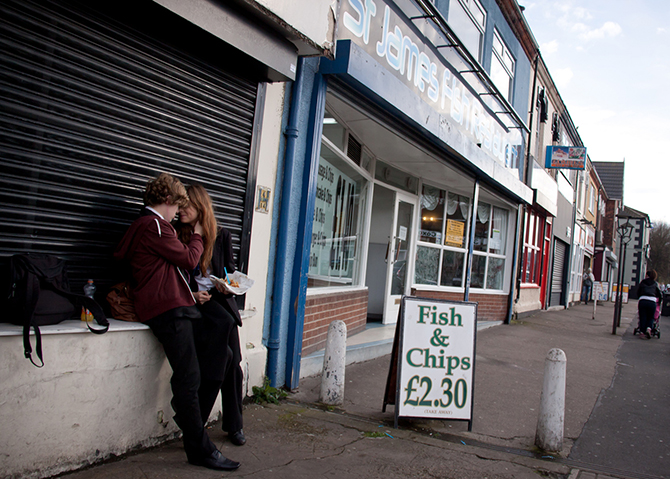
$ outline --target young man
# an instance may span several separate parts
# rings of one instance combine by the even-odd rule
[[[186,190],[179,180],[166,173],[161,173],[158,177],[148,182],[144,196],[145,207],[140,216],[129,228],[115,251],[115,258],[129,261],[133,278],[133,294],[137,317],[147,325],[162,344],[173,371],[171,382],[173,397],[171,404],[175,412],[175,421],[182,431],[185,450],[189,463],[217,470],[233,470],[239,468],[240,463],[225,458],[208,437],[201,416],[198,391],[200,386],[201,374],[197,356],[205,354],[207,346],[215,347],[220,343],[218,338],[210,337],[208,344],[199,343],[195,340],[202,327],[200,316],[183,270],[192,270],[198,263],[203,251],[202,226],[196,222],[190,241],[186,244],[181,242],[170,222],[181,208],[189,202]]]

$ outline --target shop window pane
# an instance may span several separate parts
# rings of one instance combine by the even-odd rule
[[[474,249],[477,251],[481,251],[486,252],[487,250],[489,233],[489,229],[491,222],[491,206],[485,203],[479,203],[477,210],[475,232]]]
[[[440,249],[436,248],[424,247],[418,246],[417,248],[415,270],[415,283],[420,284],[433,285],[437,285]]]
[[[499,290],[503,289],[504,264],[505,260],[501,258],[489,258],[488,263],[487,277],[486,288],[489,289]]]
[[[362,234],[362,226],[365,209],[365,193],[367,189],[367,182],[349,163],[338,156],[324,144],[322,144],[316,195],[309,270],[308,287],[342,286],[355,284],[359,276],[360,250],[359,238]]]
[[[420,241],[437,244],[441,244],[442,240],[443,223],[445,196],[445,192],[432,186],[424,185],[422,189],[421,204],[421,225],[419,237]]]
[[[493,207],[493,215],[492,224],[489,242],[489,253],[504,255],[505,251],[507,232],[507,228],[508,214],[507,210],[495,207]]]
[[[472,288],[483,288],[486,268],[486,256],[473,255],[473,264],[471,276],[471,280],[470,284]]]
[[[440,284],[443,286],[453,286],[462,287],[465,253],[446,250],[443,253],[442,267]]]
[[[344,152],[345,148],[345,128],[337,122],[327,110],[324,115],[323,126],[323,135],[335,145],[339,149]]]
[[[455,194],[449,192],[447,202],[447,221],[444,245],[448,246],[465,248],[466,244],[466,240],[468,219],[470,215],[469,210],[470,201],[468,197]]]

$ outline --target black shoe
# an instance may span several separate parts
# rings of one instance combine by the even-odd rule
[[[234,445],[241,446],[245,444],[246,443],[246,439],[245,437],[242,429],[239,430],[228,434],[228,436],[230,440]]]
[[[205,467],[210,469],[217,470],[235,470],[240,467],[240,463],[226,458],[222,454],[219,450],[215,450],[211,455],[205,458],[198,460],[189,460],[190,463],[196,465]]]

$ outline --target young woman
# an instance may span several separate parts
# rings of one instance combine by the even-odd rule
[[[202,368],[203,358],[208,357],[213,345],[218,345],[219,339],[211,336],[204,342],[200,315],[182,269],[189,270],[196,266],[203,252],[203,227],[197,221],[192,224],[189,240],[182,243],[170,222],[188,201],[186,190],[179,180],[164,172],[148,182],[144,197],[145,208],[140,217],[131,225],[119,244],[114,255],[117,259],[127,261],[130,265],[133,277],[133,293],[136,312],[140,320],[149,326],[162,345],[173,372],[171,382],[173,397],[171,403],[175,413],[175,421],[182,431],[185,450],[190,463],[217,470],[236,470],[240,463],[225,458],[208,437],[202,417],[198,392],[201,376],[207,376],[207,371]]]
[[[640,338],[645,338],[650,339],[654,320],[654,315],[657,305],[657,301],[662,301],[663,296],[656,281],[657,273],[653,270],[646,271],[646,278],[640,282],[638,289],[638,301],[639,323]]]
[[[241,356],[238,327],[242,324],[238,308],[233,295],[225,293],[221,285],[217,285],[211,280],[210,275],[222,278],[235,271],[235,266],[230,232],[221,227],[217,227],[210,196],[200,184],[193,184],[187,188],[189,203],[180,209],[180,237],[186,244],[190,239],[194,225],[202,223],[204,250],[198,264],[191,274],[191,288],[207,327],[221,332],[222,341],[216,356],[208,359],[211,363],[220,365],[213,377],[207,382],[203,379],[200,396],[203,418],[206,422],[220,389],[222,397],[222,429],[227,432],[232,443],[241,446],[247,442],[243,432],[242,405],[242,391],[243,375],[241,367]]]

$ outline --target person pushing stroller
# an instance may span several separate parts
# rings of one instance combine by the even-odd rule
[[[646,278],[641,282],[638,288],[638,294],[639,296],[638,303],[639,323],[636,329],[640,334],[640,338],[645,338],[650,339],[652,334],[660,336],[655,325],[657,307],[662,300],[663,295],[656,280],[657,274],[654,270],[648,270],[646,274]]]

